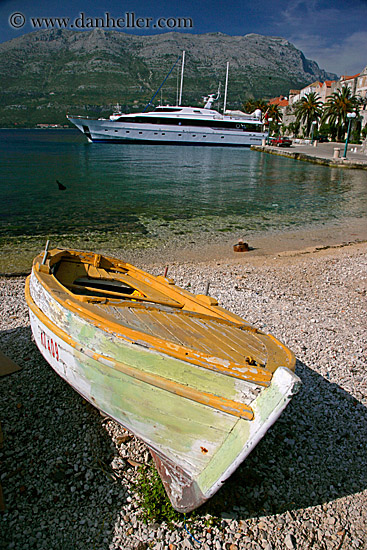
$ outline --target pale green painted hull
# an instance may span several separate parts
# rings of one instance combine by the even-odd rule
[[[260,388],[229,376],[218,376],[207,370],[178,359],[148,349],[140,343],[127,342],[101,327],[91,324],[56,301],[32,274],[30,285],[30,295],[34,305],[30,315],[32,330],[38,347],[53,369],[87,400],[143,440],[152,451],[173,506],[181,512],[192,510],[210,498],[245,458],[281,413],[297,389],[300,381],[294,373],[285,367],[277,368],[269,388]],[[170,380],[234,400],[248,399],[255,413],[254,421],[245,420],[148,383],[126,373],[126,369],[134,369],[149,375],[169,376]],[[39,308],[43,315],[37,313]]]

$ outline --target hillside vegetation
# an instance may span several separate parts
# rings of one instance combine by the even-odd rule
[[[182,51],[186,51],[183,104],[203,105],[203,96],[217,91],[220,82],[224,88],[226,63],[230,63],[229,87],[227,104],[228,108],[239,108],[247,98],[269,98],[281,94],[287,95],[290,88],[298,89],[315,80],[321,80],[337,77],[320,69],[316,63],[305,58],[304,54],[283,38],[269,37],[253,34],[235,37],[217,33],[197,35],[178,33],[169,33],[150,36],[138,36],[115,31],[96,30],[84,32],[67,30],[40,30],[0,44],[0,126],[10,127],[15,125],[30,126],[40,123],[66,123],[66,113],[100,116],[109,114],[118,101],[126,113],[140,109],[146,105]],[[177,100],[177,86],[180,70],[179,62],[156,98],[155,104],[161,102],[175,104]]]

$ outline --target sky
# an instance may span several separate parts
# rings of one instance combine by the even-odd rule
[[[234,36],[238,36],[253,33],[269,36],[279,36],[288,40],[304,53],[307,58],[317,62],[320,68],[338,75],[353,75],[362,71],[367,64],[367,0],[218,0],[180,0],[180,2],[169,1],[127,0],[46,0],[0,0],[0,42],[5,42],[23,34],[37,30],[37,21],[31,18],[69,18],[69,21],[59,24],[70,29],[90,30],[95,18],[102,18],[106,25],[109,16],[109,28],[135,34],[154,34],[173,31],[200,34],[210,32],[220,32]],[[184,28],[184,17],[188,28]],[[44,23],[41,28],[46,28]]]

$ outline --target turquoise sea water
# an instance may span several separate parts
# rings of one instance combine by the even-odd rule
[[[367,212],[366,173],[355,170],[343,170],[309,164],[244,149],[226,148],[104,144],[89,144],[77,130],[0,130],[0,164],[1,170],[0,199],[0,272],[16,268],[23,254],[32,256],[50,237],[53,245],[102,248],[159,246],[173,239],[182,244],[199,240],[204,234],[218,240],[225,234],[239,235],[255,231],[271,231],[329,222],[347,217],[363,217]],[[67,187],[64,191],[58,190],[57,179]]]

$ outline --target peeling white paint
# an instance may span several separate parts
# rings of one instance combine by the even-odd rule
[[[206,356],[205,361],[211,364],[219,365],[227,368],[230,367],[230,361],[216,357],[212,356],[211,357],[207,357]]]
[[[98,356],[98,361],[103,364],[107,366],[112,368],[115,367],[115,361],[109,359],[105,357],[100,356],[99,358]]]

